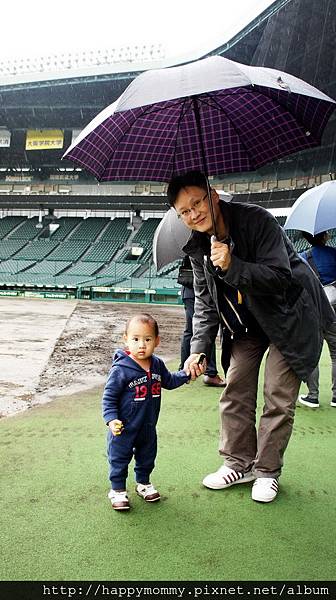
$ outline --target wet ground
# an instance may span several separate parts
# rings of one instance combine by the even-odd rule
[[[184,311],[182,306],[163,306],[116,303],[63,300],[16,298],[0,298],[0,417],[8,416],[58,397],[103,385],[110,367],[112,355],[117,347],[122,347],[122,336],[126,320],[137,311],[149,312],[157,319],[160,329],[161,344],[155,352],[166,360],[179,356],[180,339],[184,326]]]

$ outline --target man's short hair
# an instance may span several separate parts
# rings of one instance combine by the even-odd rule
[[[187,187],[193,186],[198,187],[207,192],[207,178],[201,171],[195,170],[193,171],[189,171],[184,174],[173,177],[168,185],[167,194],[168,201],[171,207],[175,206],[176,199],[181,190]]]
[[[308,242],[311,246],[321,246],[325,245],[326,237],[326,233],[325,231],[315,235],[315,236],[307,232],[303,231],[302,230],[302,235]]]

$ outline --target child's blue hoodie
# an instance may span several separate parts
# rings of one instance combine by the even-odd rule
[[[152,356],[150,370],[146,371],[131,358],[126,351],[117,350],[114,356],[102,398],[103,416],[106,423],[117,418],[122,421],[125,428],[140,429],[146,422],[155,427],[158,418],[161,400],[161,387],[168,389],[174,389],[188,382],[190,378],[183,370],[174,373],[170,373],[162,360],[155,355]]]

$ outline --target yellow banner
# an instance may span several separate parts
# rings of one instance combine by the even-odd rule
[[[26,143],[25,150],[44,150],[59,149],[63,148],[64,136],[64,132],[61,130],[54,130],[49,129],[45,130],[27,130],[26,139]]]

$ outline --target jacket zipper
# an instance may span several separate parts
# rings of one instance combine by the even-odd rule
[[[224,294],[225,298],[232,310],[235,314],[241,326],[245,327],[245,332],[246,334],[248,330],[247,328],[242,321],[239,314],[232,303],[226,295]],[[220,315],[227,328],[231,333],[231,339],[233,339],[234,333],[234,331],[230,326],[224,316],[222,312],[220,312]]]
[[[151,401],[152,400],[151,387],[151,371],[150,368],[147,372],[147,383],[148,399],[149,397]]]
[[[233,339],[234,330],[233,332],[233,330],[229,325],[224,316],[222,312],[220,312],[221,317],[227,328],[231,333],[231,339]]]
[[[239,322],[243,327],[244,325],[239,315],[239,314],[232,303],[228,297],[224,294],[224,296],[229,305],[235,314]]]

